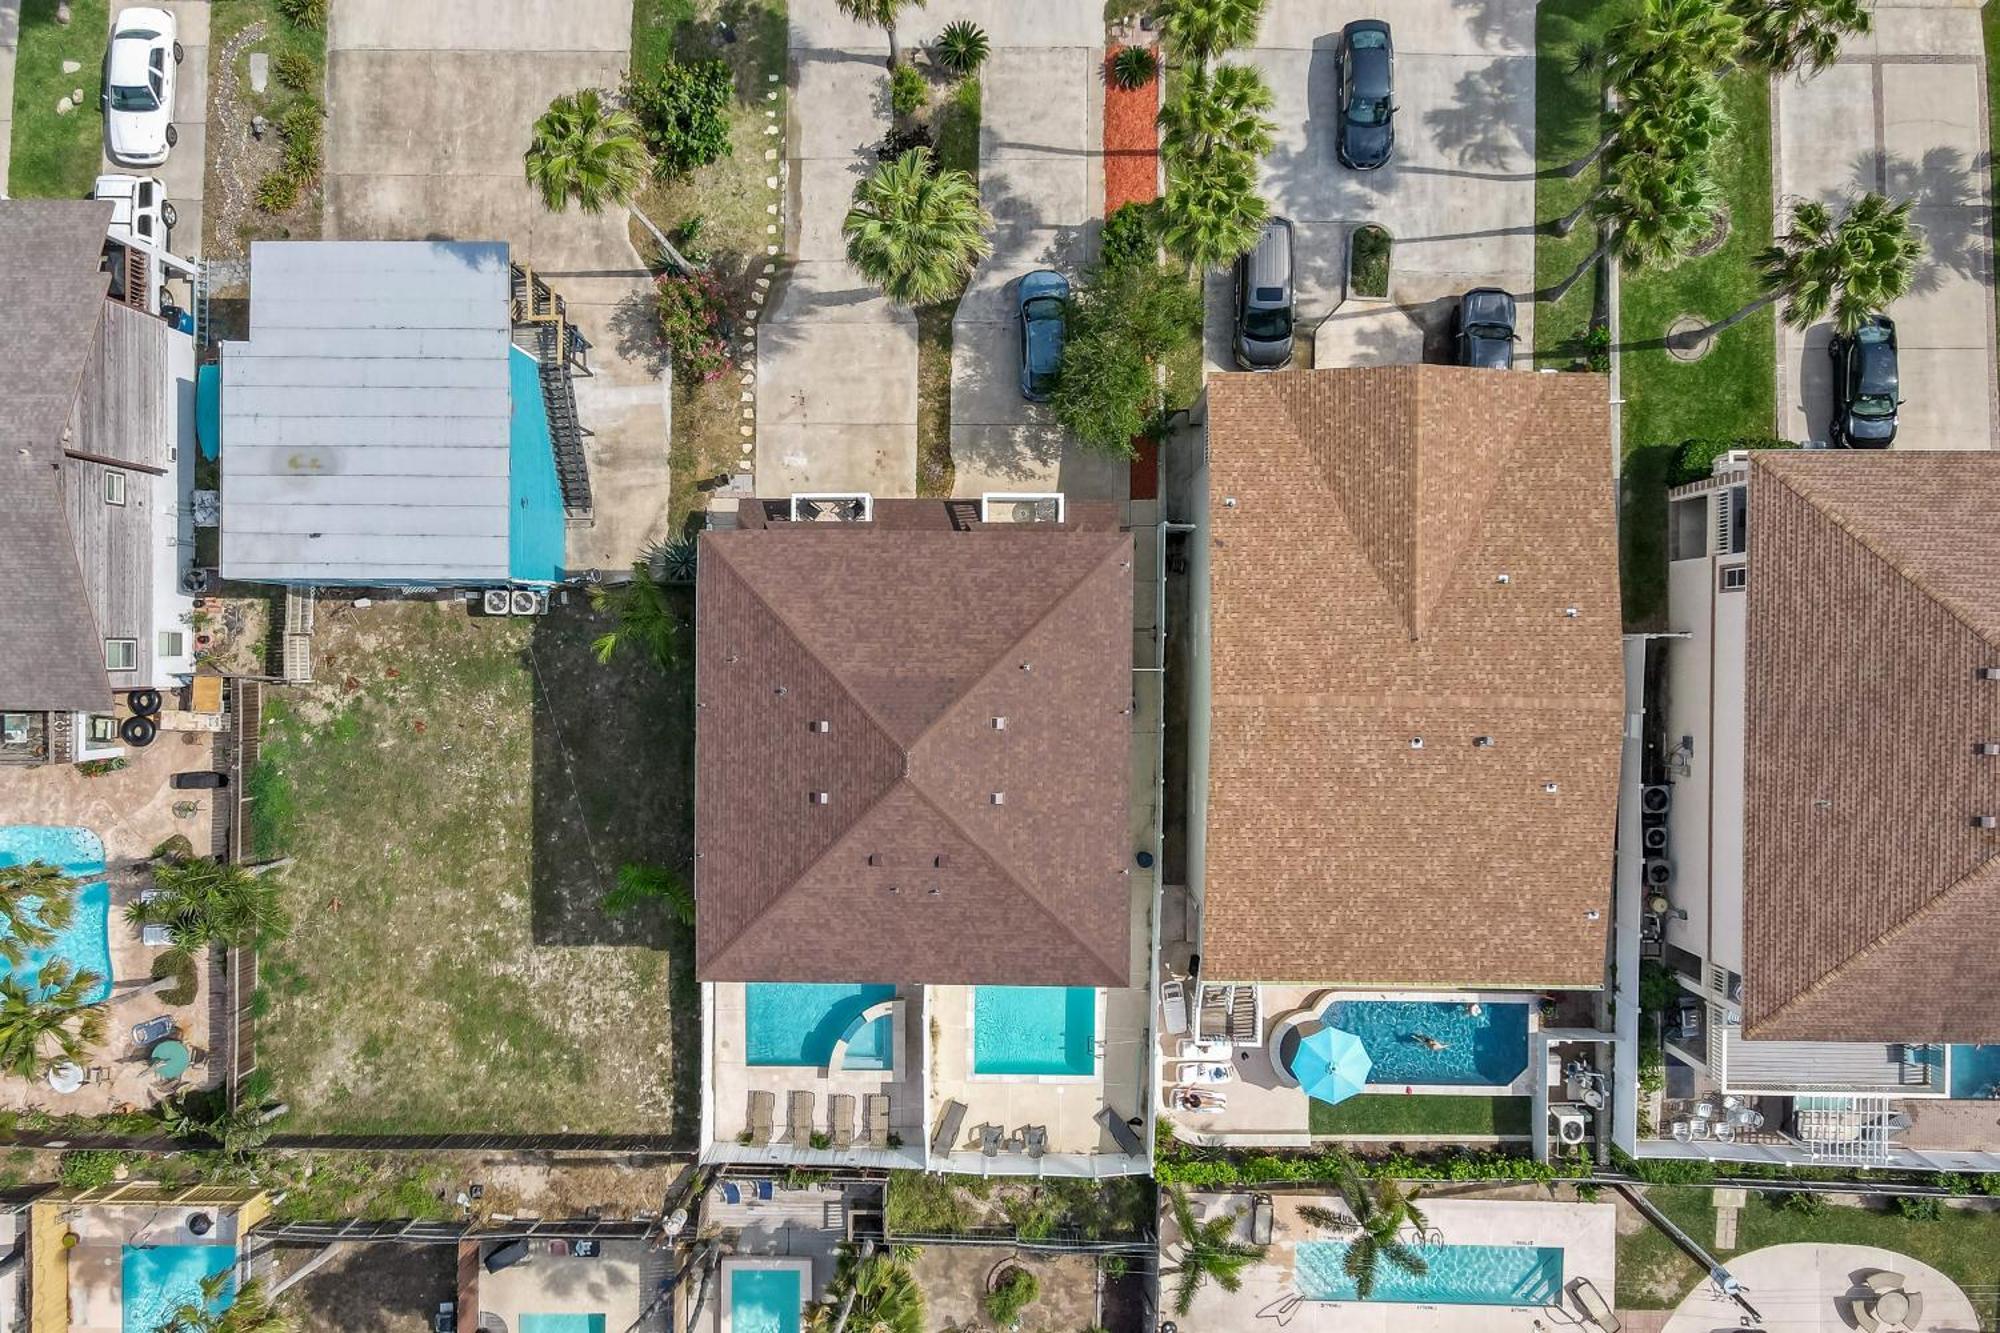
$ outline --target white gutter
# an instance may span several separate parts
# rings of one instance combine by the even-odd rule
[[[1640,919],[1643,906],[1641,793],[1645,703],[1644,694],[1647,635],[1626,635],[1623,642],[1626,706],[1618,810],[1614,905],[1614,967],[1616,979],[1613,1053],[1612,1142],[1626,1154],[1637,1156],[1639,1007]]]

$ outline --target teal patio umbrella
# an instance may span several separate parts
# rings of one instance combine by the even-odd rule
[[[1289,1070],[1309,1097],[1331,1103],[1337,1103],[1363,1091],[1372,1068],[1372,1061],[1360,1039],[1350,1032],[1326,1026],[1301,1039],[1290,1061]]]

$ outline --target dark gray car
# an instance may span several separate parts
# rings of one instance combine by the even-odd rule
[[[1339,60],[1339,121],[1336,146],[1340,162],[1351,168],[1365,170],[1380,168],[1390,160],[1394,144],[1394,53],[1389,24],[1379,20],[1356,20],[1342,30]]]
[[[1496,288],[1477,288],[1467,292],[1462,298],[1454,320],[1458,363],[1465,366],[1496,369],[1511,369],[1513,364],[1517,311],[1515,299],[1506,291]]]
[[[1834,444],[1851,448],[1888,448],[1896,438],[1900,399],[1897,337],[1894,322],[1884,315],[1873,316],[1852,336],[1836,335],[1828,346],[1833,365],[1833,413],[1830,430]]]
[[[1238,259],[1235,269],[1235,306],[1234,359],[1239,367],[1250,370],[1275,370],[1290,363],[1293,353],[1294,258],[1292,222],[1280,216],[1267,221],[1254,248]]]

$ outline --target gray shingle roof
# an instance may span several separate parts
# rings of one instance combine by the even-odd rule
[[[98,266],[112,205],[88,201],[0,201],[0,288],[8,316],[0,322],[0,568],[8,572],[8,593],[0,624],[0,707],[35,710],[88,710],[108,707],[111,697],[100,636],[72,544],[62,493],[62,437],[94,349],[109,278]]]

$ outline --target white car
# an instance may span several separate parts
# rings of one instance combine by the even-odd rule
[[[153,8],[131,8],[120,11],[114,23],[106,63],[103,98],[107,153],[113,160],[127,165],[152,166],[164,163],[178,136],[173,120],[176,71],[184,53],[176,38],[176,19],[166,11]]]
[[[162,182],[156,177],[125,174],[108,174],[97,177],[92,198],[115,203],[107,235],[114,241],[123,241],[135,238],[161,249],[168,248],[171,230],[178,220],[174,204],[167,200]]]

